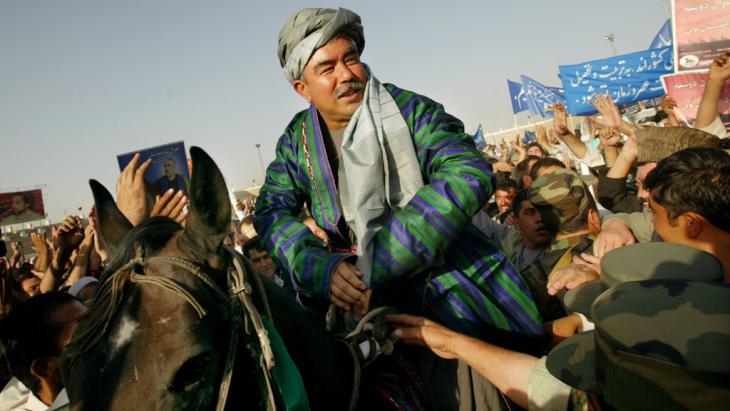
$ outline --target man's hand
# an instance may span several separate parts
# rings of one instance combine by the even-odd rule
[[[367,312],[369,303],[369,294],[366,293],[368,287],[359,279],[363,275],[354,265],[347,261],[343,260],[335,268],[332,273],[330,281],[330,298],[335,305],[349,312],[356,306],[362,312]]]
[[[668,115],[673,113],[674,109],[677,107],[677,103],[675,99],[669,95],[666,94],[661,97],[660,104],[661,109],[668,114]]]
[[[619,110],[609,95],[605,94],[594,94],[591,104],[599,111],[601,118],[595,116],[591,117],[592,121],[597,124],[604,127],[610,127],[618,129],[622,126],[623,120]]]
[[[576,313],[560,318],[553,321],[547,322],[543,325],[546,332],[551,337],[549,347],[553,347],[562,341],[575,335],[583,331],[583,323],[580,316]]]
[[[548,278],[547,290],[549,295],[553,296],[563,289],[571,290],[587,282],[593,281],[600,278],[599,274],[586,266],[574,263],[553,272]]]
[[[394,335],[406,344],[423,346],[429,348],[438,356],[445,359],[453,359],[457,358],[452,349],[451,344],[454,340],[456,333],[444,327],[425,318],[405,314],[388,315],[387,319],[396,329]]]
[[[511,172],[513,168],[513,166],[504,161],[499,161],[493,164],[492,165],[493,171],[496,172]]]
[[[611,147],[615,147],[619,143],[621,139],[621,135],[616,128],[611,127],[602,128],[599,132],[599,139],[601,144],[604,148]]]
[[[582,254],[573,258],[573,263],[585,266],[596,272],[600,275],[601,271],[600,261],[602,257],[600,257],[584,253],[580,253]]]
[[[624,144],[619,155],[621,157],[628,161],[634,162],[638,157],[638,149],[635,137],[631,136]]]
[[[621,219],[611,219],[603,227],[593,243],[593,251],[595,255],[600,258],[610,251],[624,246],[634,244],[636,241],[628,226]]]
[[[709,71],[708,77],[708,81],[724,83],[730,76],[730,52],[726,52],[716,58],[710,66]]]
[[[553,120],[553,125],[554,129],[558,136],[562,136],[570,133],[570,130],[568,129],[567,114],[565,107],[559,103],[554,103],[553,106],[554,115]]]
[[[54,240],[54,250],[56,255],[68,258],[71,254],[81,243],[84,238],[84,231],[80,219],[75,216],[68,216],[61,222],[56,230],[56,234]]]
[[[38,257],[35,262],[34,267],[35,270],[41,272],[45,272],[48,267],[50,260],[50,249],[44,234],[37,233],[33,232],[35,233],[31,233],[31,240],[33,244],[33,250],[35,250],[38,255]]]
[[[327,233],[321,228],[317,224],[315,220],[311,217],[305,217],[302,222],[307,226],[314,236],[320,239],[327,245],[329,244],[329,238]]]
[[[147,201],[144,176],[152,163],[150,158],[138,166],[141,154],[137,153],[133,157],[129,164],[124,168],[117,181],[116,192],[117,190],[117,204],[120,210],[134,227],[148,218]]]
[[[150,214],[150,217],[161,216],[167,217],[184,226],[188,213],[184,208],[187,203],[187,198],[181,189],[176,192],[172,189],[168,189],[161,197],[156,195],[156,202]]]

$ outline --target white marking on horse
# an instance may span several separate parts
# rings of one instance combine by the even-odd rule
[[[134,368],[135,381],[139,381],[139,379],[138,370],[136,365],[135,363]]]
[[[158,324],[165,324],[171,320],[171,317],[163,317],[158,320]]]
[[[139,324],[127,316],[122,318],[121,323],[117,330],[116,334],[112,338],[113,349],[116,351],[124,345],[130,342]]]

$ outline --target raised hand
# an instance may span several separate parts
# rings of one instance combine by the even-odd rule
[[[156,195],[156,201],[150,215],[151,217],[160,216],[165,216],[184,226],[188,215],[185,205],[187,204],[188,200],[183,191],[179,190],[176,192],[172,189],[168,189],[161,197]]]
[[[610,96],[606,94],[595,94],[591,102],[594,107],[598,110],[601,115],[601,119],[596,116],[591,117],[592,121],[601,126],[606,127],[621,128],[623,121],[620,112]]]
[[[57,227],[53,245],[56,254],[68,258],[71,254],[81,243],[84,238],[84,231],[80,219],[75,216],[68,216]]]
[[[675,99],[669,95],[666,94],[661,97],[660,106],[663,111],[669,114],[669,113],[673,113],[673,110],[677,107],[677,103]]]
[[[567,116],[567,112],[564,106],[559,103],[554,103],[553,106],[554,115],[553,120],[553,126],[556,133],[560,136],[565,135],[571,133],[568,127]]]
[[[124,168],[117,181],[116,192],[117,190],[117,204],[120,210],[130,222],[132,225],[136,226],[148,217],[147,198],[146,196],[144,174],[152,164],[151,158],[139,165],[140,155],[138,152],[133,157],[129,164]]]
[[[51,250],[44,234],[33,232],[35,233],[31,233],[31,241],[33,245],[32,247],[35,252],[39,255],[35,262],[34,267],[35,271],[44,272],[47,268],[50,261],[50,254]]]
[[[611,127],[606,127],[608,128],[603,128],[599,130],[599,139],[603,147],[614,147],[620,142],[621,138],[621,134],[615,128]]]
[[[726,52],[716,58],[710,66],[709,70],[708,79],[710,81],[725,82],[730,76],[730,52]]]

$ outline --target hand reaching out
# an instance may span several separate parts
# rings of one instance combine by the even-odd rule
[[[60,223],[57,229],[55,229],[54,248],[56,254],[67,257],[79,246],[84,238],[84,231],[79,218],[75,216],[68,216]]]

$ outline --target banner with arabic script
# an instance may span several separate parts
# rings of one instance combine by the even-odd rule
[[[704,92],[706,82],[708,77],[707,73],[681,73],[662,76],[662,80],[667,94],[674,98],[677,103],[675,113],[680,121],[684,122],[689,126],[693,125],[697,116],[698,108]],[[730,129],[730,82],[727,82],[720,97],[718,104],[718,110],[720,117],[724,124],[726,129]]]
[[[605,93],[611,96],[615,103],[619,106],[657,97],[663,95],[663,88],[660,79],[662,75],[673,73],[673,55],[671,46],[662,48],[643,51],[579,64],[560,66],[559,68],[567,103],[567,111],[573,115],[588,115],[597,113],[590,101],[593,95],[599,93]]]
[[[709,67],[716,56],[730,48],[730,0],[674,0],[672,9],[674,26],[673,31],[675,51],[675,61],[677,61],[677,72],[705,69]]]

